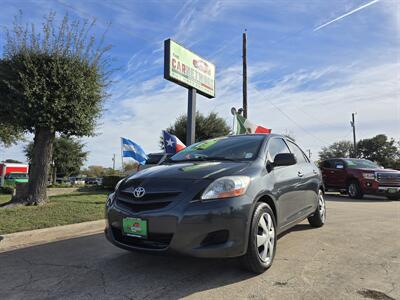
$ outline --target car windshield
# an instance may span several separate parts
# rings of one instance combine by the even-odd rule
[[[244,135],[242,136],[234,136],[211,139],[196,143],[179,152],[170,158],[169,162],[183,161],[206,160],[224,160],[231,161],[250,160],[254,160],[257,155],[263,140],[265,136],[259,135]]]
[[[363,159],[347,159],[345,160],[347,168],[368,168],[372,169],[383,168],[371,161]]]

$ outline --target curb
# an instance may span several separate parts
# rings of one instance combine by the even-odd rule
[[[53,227],[33,230],[2,235],[0,235],[0,253],[37,245],[78,237],[92,235],[103,232],[105,225],[105,221],[103,218],[102,220],[86,222],[74,224]]]

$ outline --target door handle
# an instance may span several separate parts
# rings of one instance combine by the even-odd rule
[[[299,170],[297,174],[299,176],[297,177],[302,177],[305,175],[301,172]]]

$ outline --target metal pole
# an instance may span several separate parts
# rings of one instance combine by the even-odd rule
[[[247,104],[247,47],[246,42],[247,44],[247,39],[246,32],[244,32],[243,35],[243,43],[242,48],[243,54],[242,59],[243,57],[243,115],[247,120],[247,111],[248,113]]]
[[[121,168],[122,172],[124,171],[124,167],[123,156],[123,141],[121,137]]]
[[[352,113],[352,118],[351,125],[353,129],[353,143],[354,155],[352,155],[356,158],[358,157],[357,148],[356,138],[355,123],[355,113]]]
[[[115,170],[115,154],[113,154],[113,160],[112,158],[113,164],[113,170]]]
[[[186,145],[188,146],[194,143],[195,141],[195,128],[196,108],[196,89],[192,88],[188,88],[188,105],[187,122],[187,126]]]

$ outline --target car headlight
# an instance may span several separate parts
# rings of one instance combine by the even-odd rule
[[[246,191],[248,187],[250,182],[250,178],[246,176],[228,176],[226,177],[222,177],[216,180],[209,185],[203,193],[201,197],[202,200],[217,199],[235,197],[243,195]]]
[[[117,191],[120,185],[124,180],[126,178],[122,179],[119,181],[117,183],[115,187],[114,191]]]
[[[375,174],[373,173],[362,173],[364,179],[374,180],[375,178]]]

